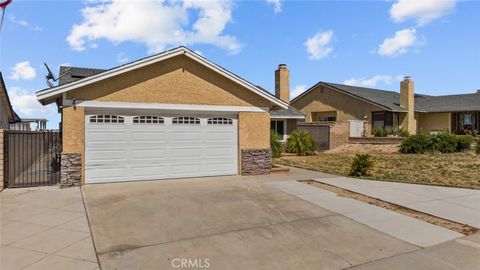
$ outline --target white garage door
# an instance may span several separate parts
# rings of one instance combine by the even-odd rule
[[[91,183],[144,180],[223,175],[236,175],[238,170],[237,155],[237,119],[233,116],[164,115],[160,114],[139,114],[135,115],[106,113],[94,114],[88,113],[85,120],[85,177],[86,183]]]

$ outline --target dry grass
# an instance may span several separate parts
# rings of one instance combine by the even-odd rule
[[[375,159],[375,165],[372,171],[372,175],[365,178],[377,180],[414,183],[480,189],[480,156],[476,155],[473,151],[464,153],[444,154],[428,154],[424,155],[412,154],[389,153],[363,150],[362,153],[368,152]],[[286,156],[279,159],[275,160],[276,163],[286,165],[314,170],[332,174],[346,176],[356,152],[325,152],[315,156],[308,156],[304,157],[296,156]]]

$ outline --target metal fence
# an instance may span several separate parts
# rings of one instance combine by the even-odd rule
[[[303,130],[309,132],[313,137],[315,141],[317,150],[329,150],[330,148],[330,126],[328,125],[311,124],[307,123],[298,123],[297,125],[297,129],[299,130]]]
[[[60,133],[56,131],[22,131],[8,130],[5,135],[4,149],[5,157],[4,161],[6,186],[11,187],[25,187],[30,186],[53,185],[60,182],[60,177],[61,141]]]

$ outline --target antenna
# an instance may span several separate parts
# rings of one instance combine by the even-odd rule
[[[59,80],[61,78],[71,73],[71,68],[67,68],[65,72],[61,74],[60,75],[57,79],[54,74],[46,63],[44,63],[44,64],[46,68],[48,73],[45,77],[47,85],[51,88],[55,86],[54,85],[50,80],[52,80],[55,82]]]

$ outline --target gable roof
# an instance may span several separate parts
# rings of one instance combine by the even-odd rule
[[[20,121],[20,118],[13,109],[12,105],[11,104],[5,83],[3,79],[3,76],[1,72],[0,73],[0,99],[3,99],[7,105],[9,114],[10,114],[8,118],[10,122],[16,122]]]
[[[304,92],[290,102],[293,103],[298,100],[311,91],[322,85],[334,90],[348,95],[379,107],[389,111],[404,112],[408,111],[406,109],[400,106],[400,95],[398,92],[369,88],[346,85],[326,82],[320,82],[315,85]]]
[[[103,71],[91,76],[85,77],[79,80],[68,82],[54,87],[41,90],[36,92],[37,98],[44,105],[52,102],[52,98],[74,89],[88,85],[106,79],[155,63],[180,55],[184,55],[227,78],[239,84],[276,105],[282,108],[288,108],[288,104],[244,79],[220,66],[212,62],[200,55],[185,47],[181,46],[167,51],[110,69]]]
[[[424,112],[448,112],[471,111],[480,111],[480,93],[476,93],[474,94],[462,94],[456,95],[434,96],[424,96],[419,98],[415,98],[415,111]]]
[[[293,103],[301,98],[309,92],[321,85],[327,86],[332,89],[380,107],[386,110],[396,112],[406,112],[407,110],[400,106],[400,93],[394,91],[390,91],[370,88],[346,85],[326,82],[320,82],[307,90],[290,102]],[[476,111],[480,110],[480,93],[474,94],[467,94],[436,96],[432,96],[421,94],[415,94],[414,98],[415,102],[414,108],[416,112],[444,112],[467,111]]]

